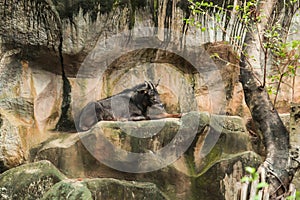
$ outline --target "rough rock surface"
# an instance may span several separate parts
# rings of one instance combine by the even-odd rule
[[[237,156],[237,155],[231,158],[221,161],[217,163],[205,173],[200,176],[192,177],[195,182],[193,190],[194,199],[204,200],[209,199],[217,199],[215,200],[224,199],[228,200],[233,199],[238,199],[239,195],[238,191],[240,190],[242,185],[237,184],[240,183],[242,178],[247,174],[244,169],[248,166],[257,167],[262,162],[261,157],[256,154],[252,152],[245,152]]]
[[[0,2],[0,15],[2,19],[0,23],[0,103],[1,107],[0,114],[9,120],[16,130],[11,137],[6,137],[6,144],[11,144],[9,149],[17,149],[21,147],[22,155],[15,155],[19,161],[9,163],[5,160],[12,160],[0,152],[0,158],[5,168],[10,168],[24,162],[28,157],[29,149],[53,135],[52,130],[59,129],[66,131],[74,131],[72,124],[80,111],[89,101],[107,97],[146,80],[161,81],[158,88],[162,100],[168,112],[206,111],[217,114],[240,115],[247,115],[247,110],[244,106],[242,92],[238,79],[237,58],[228,45],[219,43],[200,47],[204,42],[209,42],[211,37],[206,35],[200,43],[193,42],[198,38],[199,31],[192,28],[188,29],[182,19],[186,16],[186,6],[183,1],[140,1],[135,3],[130,1],[116,1],[114,5],[107,1],[38,1],[34,0],[26,1],[10,1]],[[209,55],[219,53],[221,59],[212,60]],[[129,39],[127,45],[123,45],[125,39]],[[10,138],[21,138],[15,141],[10,141]],[[115,46],[119,48],[109,49]]]
[[[37,199],[41,198],[43,194],[47,192],[54,184],[66,178],[61,172],[57,169],[48,161],[40,161],[35,163],[24,165],[12,169],[5,172],[0,175],[0,195],[1,199]]]
[[[2,115],[0,115],[0,122],[1,126],[0,133],[0,173],[6,170],[6,169],[14,167],[19,165],[23,163],[25,159],[24,150],[23,152],[24,147],[23,147],[21,135],[19,135],[19,129],[10,121]]]
[[[41,161],[23,165],[7,171],[0,175],[0,200],[23,199],[68,199],[81,200],[104,199],[156,199],[161,200],[166,199],[163,193],[161,193],[153,183],[131,182],[112,179],[84,179],[80,178],[76,179],[69,179],[57,169],[48,161]]]
[[[289,117],[290,127],[289,125],[290,135],[290,142],[292,149],[299,149],[300,139],[299,134],[300,136],[300,104],[294,103],[293,103],[291,107],[291,113]],[[297,171],[294,178],[293,183],[294,183],[296,188],[300,188],[300,175],[299,171]]]
[[[50,199],[48,200],[57,199],[61,199],[62,197],[66,197],[69,199],[83,200],[102,199],[109,199],[113,200],[126,199],[147,199],[151,200],[152,199],[163,200],[168,199],[158,189],[153,183],[142,183],[136,182],[122,181],[114,179],[109,179],[104,178],[100,179],[87,179],[79,180],[73,179],[62,181],[53,186],[43,197],[43,199]]]
[[[161,81],[158,90],[168,112],[206,111],[212,114],[222,114],[244,116],[249,116],[249,111],[245,107],[242,88],[238,80],[239,73],[237,57],[229,45],[223,42],[209,43],[211,42],[229,40],[222,31],[209,27],[212,23],[207,21],[207,31],[203,32],[186,24],[182,19],[192,17],[187,10],[188,6],[185,0],[134,0],[130,1],[78,0],[31,0],[25,1],[8,0],[0,2],[0,172],[19,165],[29,160],[29,150],[34,160],[48,159],[69,177],[113,177],[121,179],[152,181],[172,198],[185,199],[196,194],[195,199],[205,194],[192,189],[198,187],[199,181],[191,178],[203,173],[212,173],[215,166],[220,165],[231,157],[228,167],[237,166],[236,161],[245,152],[252,150],[250,140],[245,129],[240,127],[244,124],[240,118],[231,117],[225,120],[231,120],[221,132],[215,131],[216,125],[211,124],[205,119],[211,119],[209,115],[202,114],[205,123],[210,125],[198,131],[197,135],[188,151],[173,164],[156,172],[134,175],[116,171],[102,164],[89,153],[81,139],[100,141],[101,137],[95,133],[100,129],[105,129],[105,135],[113,144],[129,150],[141,152],[145,146],[153,152],[169,140],[181,123],[177,120],[165,121],[168,126],[174,125],[164,132],[167,136],[151,141],[146,139],[143,148],[136,148],[136,140],[123,134],[123,128],[132,128],[131,123],[101,123],[88,133],[76,135],[65,133],[75,131],[72,124],[83,106],[89,101],[107,97],[146,80]],[[230,37],[243,36],[242,27],[236,28],[239,22],[237,16],[223,16]],[[281,93],[278,100],[281,111],[287,112],[286,105],[291,100],[290,87],[286,93]],[[154,127],[162,122],[136,123],[142,126],[148,125]],[[294,101],[299,103],[299,88],[295,88]],[[80,186],[78,194],[84,196],[89,192]],[[214,173],[210,180],[221,180]],[[212,141],[217,142],[213,149],[208,146]],[[56,132],[60,127],[66,132]],[[260,150],[259,144],[252,149]],[[40,148],[31,148],[41,143]],[[207,20],[203,15],[199,20]],[[71,184],[70,188],[78,187]],[[59,187],[66,186],[62,183]]]
[[[168,166],[161,165],[161,168],[154,171],[149,170],[154,166],[160,164],[156,158],[148,157],[145,153],[142,160],[137,160],[131,161],[130,152],[140,153],[151,152],[157,153],[157,150],[164,149],[167,144],[172,144],[172,139],[177,135],[180,128],[186,140],[194,135],[189,134],[193,129],[193,123],[189,124],[185,124],[185,119],[167,119],[150,121],[132,122],[100,122],[93,127],[90,131],[77,134],[79,135],[71,134],[61,135],[49,140],[31,151],[31,157],[32,161],[45,160],[49,160],[59,169],[70,178],[83,177],[109,177],[129,180],[134,181],[143,181],[155,183],[167,196],[173,199],[183,199],[190,198],[194,195],[194,199],[198,198],[193,188],[197,186],[198,182],[208,178],[205,174],[213,171],[213,167],[222,163],[227,163],[228,167],[233,166],[237,160],[242,160],[243,167],[251,163],[253,158],[254,153],[250,153],[253,148],[243,122],[241,118],[237,117],[219,116],[206,113],[197,113],[193,112],[185,115],[187,121],[190,122],[194,119],[198,119],[199,121],[195,134],[188,149],[175,162]],[[183,146],[179,141],[173,151],[166,154],[167,159],[175,155],[174,152],[179,152]],[[103,164],[108,161],[106,159],[119,161],[118,167],[122,166],[122,169],[116,170],[114,163],[108,163],[109,167]],[[208,179],[212,182],[216,180],[217,176],[225,176],[225,171],[219,171]],[[128,173],[128,165],[133,171],[146,170],[151,172],[138,174],[132,173]],[[220,187],[218,180],[214,185],[215,189]],[[257,155],[253,162],[256,162],[259,157]],[[220,191],[220,195],[225,195],[224,191]],[[118,149],[126,150],[120,153]],[[109,141],[109,145],[103,141]],[[145,137],[152,134],[154,134],[150,137]],[[166,158],[163,162],[168,162]],[[204,179],[200,178],[205,175]],[[135,137],[139,135],[139,139]],[[191,178],[196,181],[191,181]]]

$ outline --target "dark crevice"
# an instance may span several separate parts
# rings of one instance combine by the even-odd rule
[[[170,39],[171,35],[172,19],[173,11],[172,7],[173,3],[173,0],[168,0],[167,5],[166,11],[166,15],[164,23],[164,27],[168,30],[168,35],[167,33],[165,37],[165,41],[168,41],[169,42],[171,38]]]
[[[153,2],[151,6],[150,4],[150,9],[151,11],[154,24],[155,27],[158,27],[158,7],[159,3],[158,0],[153,0]]]
[[[3,123],[2,115],[0,113],[0,129],[2,127]],[[0,135],[1,137],[1,133]]]
[[[5,166],[5,165],[4,161],[0,161],[0,174],[8,170],[9,168]]]
[[[68,19],[73,22],[73,17],[77,15],[78,14],[80,9],[82,9],[84,16],[86,13],[90,13],[90,16],[93,22],[96,21],[98,13],[99,14],[105,14],[111,12],[116,5],[120,7],[127,5],[128,0],[118,0],[120,1],[112,0],[67,0],[63,1],[59,0],[54,0],[53,2],[57,9],[60,17],[62,19]]]
[[[296,113],[294,117],[296,122],[297,121],[300,119],[300,113],[297,113],[297,115]]]
[[[71,99],[71,86],[69,81],[65,73],[65,69],[62,49],[63,39],[61,34],[60,40],[59,49],[58,47],[60,61],[61,65],[62,74],[63,88],[63,95],[62,93],[63,100],[62,98],[61,113],[60,118],[56,126],[56,130],[59,131],[66,131],[73,130],[75,129],[75,125],[73,121],[68,117],[68,112],[70,107]]]
[[[130,0],[130,7],[129,5],[130,13],[129,26],[129,30],[132,30],[134,26],[135,22],[135,13],[136,11],[135,2],[136,4],[135,0]]]

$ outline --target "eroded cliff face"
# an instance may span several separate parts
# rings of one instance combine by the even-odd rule
[[[154,1],[106,1],[2,1],[0,5],[2,20],[0,25],[1,37],[1,74],[2,118],[6,120],[22,131],[16,131],[15,137],[19,138],[17,143],[24,148],[23,154],[18,157],[26,157],[29,148],[49,137],[49,130],[75,131],[72,123],[84,105],[90,101],[110,96],[145,80],[160,81],[159,92],[168,112],[187,112],[193,110],[197,110],[236,115],[243,109],[241,105],[233,106],[224,99],[231,100],[233,96],[233,91],[240,93],[242,88],[237,89],[238,70],[234,65],[224,68],[222,63],[216,65],[210,58],[205,48],[213,55],[219,47],[212,47],[198,48],[203,40],[197,42],[198,35],[192,27],[190,32],[182,19],[188,16],[184,2],[178,1]],[[223,49],[224,59],[237,64],[233,54],[226,56],[227,47]],[[233,101],[242,102],[241,96]],[[124,44],[124,40],[128,40],[129,44]],[[114,45],[119,48],[109,48]]]
[[[89,157],[85,160],[80,156],[88,154],[76,136],[70,134],[76,132],[74,124],[81,109],[90,101],[107,97],[147,80],[160,81],[158,89],[162,101],[169,113],[200,111],[218,115],[249,116],[249,112],[243,101],[243,91],[238,79],[239,74],[238,59],[228,43],[215,41],[225,40],[226,36],[218,29],[202,32],[186,24],[183,19],[190,16],[187,7],[187,2],[183,0],[137,0],[105,1],[101,0],[71,1],[67,0],[59,1],[53,0],[37,1],[0,0],[0,96],[0,165],[1,171],[20,165],[29,160],[29,150],[48,140],[32,160],[48,159],[69,176],[104,177],[106,170],[116,178],[128,178],[129,174],[113,173],[105,167],[95,171],[91,170],[92,166],[99,167],[99,163]],[[206,183],[201,174],[213,167],[221,170],[223,174],[232,172],[231,168],[238,162],[246,163],[255,156],[248,152],[253,150],[245,129],[236,141],[244,141],[245,147],[238,149],[243,156],[233,155],[227,163],[219,162],[222,157],[221,151],[225,149],[230,155],[229,145],[222,146],[222,142],[229,143],[227,139],[239,134],[233,129],[228,136],[223,132],[223,140],[215,139],[219,146],[205,159],[196,157],[205,145],[207,131],[197,133],[205,135],[193,143],[187,155],[188,159],[181,159],[171,167],[148,176],[144,175],[128,179],[150,181],[160,184],[160,188],[169,194],[174,193],[175,197],[181,199],[191,196],[195,199],[204,194],[204,190],[196,191]],[[187,188],[181,189],[180,181],[176,182],[176,187],[171,186],[173,174],[179,174]],[[236,177],[228,176],[225,181],[216,179],[215,185],[225,187],[228,181],[234,181]],[[223,20],[230,27],[235,27],[237,19],[233,17],[229,21]],[[161,176],[166,177],[166,184],[160,183],[154,178]],[[64,144],[64,140],[48,139],[66,136],[61,134],[69,134],[64,138],[71,143]],[[236,30],[232,29],[232,33],[243,36],[242,28]],[[195,163],[192,169],[185,165],[190,162]],[[77,155],[73,159],[67,160],[75,151]],[[107,127],[109,133],[119,135],[115,132]],[[74,162],[78,164],[78,169],[73,169]],[[207,27],[213,25],[208,20]],[[89,167],[83,164],[89,162]],[[49,148],[53,144],[57,146]]]

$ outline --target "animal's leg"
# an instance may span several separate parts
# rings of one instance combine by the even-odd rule
[[[131,116],[129,119],[129,120],[134,121],[139,121],[148,119],[148,117],[142,116]]]
[[[155,119],[170,118],[181,118],[182,116],[182,114],[181,113],[177,114],[173,114],[165,113],[165,112],[160,114],[152,116],[151,115],[151,119]]]

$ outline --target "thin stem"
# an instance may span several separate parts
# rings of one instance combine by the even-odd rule
[[[283,75],[282,73],[280,76],[279,82],[277,86],[276,93],[274,100],[274,104],[273,102],[274,106],[274,110],[276,105],[278,95],[282,81]]]
[[[263,79],[263,83],[262,87],[265,88],[266,83],[267,71],[267,66],[268,52],[268,48],[266,48],[264,52],[264,68]]]
[[[257,33],[260,45],[261,48],[264,53],[264,59],[263,74],[263,82],[262,86],[264,89],[266,84],[267,68],[268,52],[268,48],[266,46],[266,48],[264,47],[260,32],[259,28],[258,23],[255,23],[258,34]]]
[[[291,98],[292,102],[294,102],[295,91],[294,86],[295,88],[295,75],[292,80],[292,100]]]

